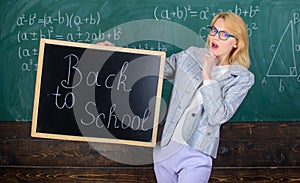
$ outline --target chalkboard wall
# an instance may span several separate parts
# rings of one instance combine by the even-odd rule
[[[231,121],[296,121],[300,119],[300,71],[299,67],[300,53],[300,1],[290,0],[245,0],[237,1],[233,0],[215,1],[208,0],[172,1],[121,0],[96,0],[90,1],[70,0],[58,1],[42,0],[30,0],[18,1],[0,1],[0,51],[1,55],[0,68],[0,121],[31,121],[39,42],[40,38],[63,40],[78,42],[91,43],[108,40],[120,46],[145,49],[166,51],[168,56],[192,45],[202,46],[206,36],[205,27],[209,24],[216,13],[223,11],[232,11],[240,15],[247,22],[250,44],[250,55],[252,62],[250,69],[256,76],[256,83],[235,116]],[[167,99],[171,87],[165,83],[163,92]]]

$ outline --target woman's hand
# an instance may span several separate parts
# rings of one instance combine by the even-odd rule
[[[97,45],[108,46],[116,46],[114,44],[108,41],[103,41],[105,42],[101,42],[97,43]]]
[[[218,63],[218,61],[216,57],[212,51],[210,49],[202,59],[203,64],[202,73],[203,80],[208,80],[212,79],[212,76],[211,75],[213,67],[217,65]]]

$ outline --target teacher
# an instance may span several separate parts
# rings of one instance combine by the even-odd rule
[[[220,129],[221,125],[227,122],[235,113],[254,83],[254,75],[248,70],[250,63],[248,44],[248,33],[246,25],[242,18],[237,14],[230,12],[217,14],[213,19],[210,26],[207,27],[208,33],[207,44],[208,48],[191,47],[166,59],[163,78],[173,80],[173,87],[165,123],[161,140],[154,149],[154,167],[156,178],[158,183],[207,183],[210,177],[212,166],[212,159],[217,157],[220,135]],[[107,41],[98,44],[109,46],[113,46],[113,44]]]
[[[248,34],[246,25],[242,18],[236,14],[229,12],[217,14],[213,19],[210,26],[208,26],[208,34],[207,44],[209,48],[203,48],[191,47],[179,53],[173,55],[167,58],[165,66],[164,77],[168,79],[173,79],[173,89],[161,141],[154,149],[154,164],[155,172],[158,183],[206,183],[209,179],[212,167],[212,158],[216,158],[220,136],[220,127],[232,117],[244,99],[248,91],[254,83],[254,76],[248,69],[250,62],[248,50]]]

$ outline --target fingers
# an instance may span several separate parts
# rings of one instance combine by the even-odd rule
[[[116,46],[114,44],[108,41],[105,41],[103,42],[96,43],[99,45],[106,46]]]
[[[215,57],[214,53],[210,50],[209,49],[205,55],[207,58],[214,58]]]
[[[214,53],[210,50],[209,50],[202,59],[203,64],[202,69],[202,76],[204,80],[208,80],[212,78],[211,76],[212,74],[211,75],[214,66],[216,66],[218,61]]]
[[[209,73],[210,73],[213,67],[217,65],[217,59],[215,55],[212,53],[214,52],[208,51],[205,56],[204,56],[202,60],[203,64],[203,70]]]
[[[208,51],[207,54],[206,54],[209,59],[214,60],[216,59],[216,57],[213,51]]]
[[[204,57],[203,56],[203,61],[206,62],[210,62],[215,63],[216,61],[216,57],[213,52],[209,51],[209,53],[208,51]]]

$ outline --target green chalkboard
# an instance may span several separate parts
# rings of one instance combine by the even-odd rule
[[[300,121],[300,71],[299,67],[300,53],[300,1],[290,0],[224,0],[220,1],[204,0],[195,0],[183,1],[179,0],[165,1],[130,0],[94,0],[90,1],[72,0],[57,1],[47,0],[30,0],[18,1],[0,1],[0,51],[1,55],[0,70],[0,121],[31,121],[39,42],[40,38],[63,40],[76,42],[91,43],[108,40],[119,46],[144,49],[165,51],[169,55],[192,46],[203,46],[206,36],[205,27],[209,24],[215,14],[224,11],[232,11],[240,15],[247,22],[250,45],[250,55],[252,62],[250,69],[256,76],[256,82],[232,121]],[[170,88],[166,83],[162,94],[167,98]]]

